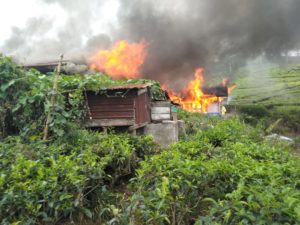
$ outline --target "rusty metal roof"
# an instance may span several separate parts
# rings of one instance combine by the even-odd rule
[[[104,88],[107,90],[113,90],[128,89],[141,89],[146,88],[152,85],[149,83],[145,83],[147,84],[132,84],[116,85]]]

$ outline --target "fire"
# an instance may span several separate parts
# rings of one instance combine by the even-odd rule
[[[232,93],[232,92],[236,87],[238,85],[234,84],[232,86],[228,87],[228,92],[229,94]]]
[[[120,40],[110,50],[102,50],[90,59],[91,63],[91,68],[99,71],[103,71],[113,78],[117,79],[122,78],[137,78],[141,77],[140,68],[143,64],[146,56],[146,43],[142,41],[138,43],[130,43],[124,40]],[[176,93],[168,88],[166,84],[161,87],[166,91],[167,91],[169,96],[172,101],[179,104],[185,110],[193,112],[200,112],[204,113],[208,112],[208,108],[212,103],[216,103],[219,108],[221,103],[225,98],[215,96],[214,94],[208,94],[203,92],[203,81],[204,83],[203,72],[204,72],[202,68],[198,68],[195,72],[194,79],[187,84],[180,93]],[[227,94],[231,92],[236,86],[228,87],[229,81],[228,79],[224,79],[220,86],[225,88]]]
[[[140,77],[140,67],[144,62],[146,55],[146,46],[145,42],[141,41],[140,43],[129,43],[124,40],[118,42],[109,50],[103,50],[99,51],[96,55],[91,58],[91,68],[96,70],[103,71],[112,77],[117,79],[122,78],[136,78]]]
[[[163,89],[167,91],[170,98],[173,102],[177,103],[184,109],[188,111],[195,112],[199,112],[206,113],[209,105],[216,102],[220,102],[224,99],[213,95],[205,95],[201,89],[203,85],[204,80],[203,75],[203,68],[199,68],[195,70],[194,80],[190,81],[180,94],[174,92],[169,90],[170,89],[163,85]]]

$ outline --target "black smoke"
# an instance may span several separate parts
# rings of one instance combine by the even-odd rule
[[[118,33],[119,37],[135,41],[146,39],[149,43],[149,56],[142,70],[147,77],[179,83],[188,76],[192,76],[193,70],[200,66],[210,68],[219,62],[223,62],[229,59],[242,62],[262,54],[272,57],[279,56],[283,53],[296,48],[299,43],[300,31],[300,0],[294,0],[181,0],[167,0],[163,1],[153,0],[123,0],[119,16],[119,20],[121,29]]]
[[[59,4],[68,14],[68,19],[64,27],[60,29],[56,40],[50,39],[42,33],[54,24],[45,18],[32,18],[24,29],[14,28],[11,38],[3,45],[6,53],[15,53],[19,56],[28,56],[29,60],[38,59],[42,60],[48,57],[57,58],[62,51],[70,58],[86,57],[96,49],[102,49],[109,48],[116,40],[125,39],[135,43],[143,40],[148,43],[148,55],[141,72],[148,78],[152,78],[171,83],[175,86],[181,86],[193,76],[193,71],[198,67],[204,67],[208,74],[220,65],[229,65],[230,69],[242,65],[248,60],[263,54],[271,59],[278,57],[284,53],[300,47],[300,0],[294,0],[119,0],[120,5],[116,24],[112,24],[110,32],[106,33],[100,29],[96,35],[92,31],[92,26],[96,20],[103,20],[102,15],[96,12],[103,3],[111,0],[98,1],[94,0],[83,1],[79,0],[40,0],[48,4]]]

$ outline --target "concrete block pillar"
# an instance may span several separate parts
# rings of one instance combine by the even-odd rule
[[[154,123],[149,124],[145,126],[144,133],[147,135],[152,135],[155,141],[159,144],[164,145],[162,146],[167,146],[174,143],[178,142],[178,122],[176,121],[171,121],[167,120],[169,121],[164,121],[161,123],[154,124]]]

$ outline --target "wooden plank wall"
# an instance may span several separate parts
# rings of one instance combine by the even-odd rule
[[[150,110],[150,98],[149,94],[148,89],[144,89],[140,90],[136,89],[128,91],[124,97],[108,97],[113,95],[115,91],[108,92],[108,96],[104,94],[96,94],[95,92],[89,91],[86,92],[90,113],[91,119],[87,125],[95,127],[98,123],[100,127],[101,126],[122,126],[137,125],[146,124],[151,121]]]
[[[137,96],[137,97],[135,100],[135,123],[138,124],[142,124],[147,123],[151,121],[150,114],[150,97],[148,92],[145,92],[141,94]]]
[[[159,101],[161,102],[156,102],[152,103],[151,110],[151,120],[157,122],[159,122],[165,120],[171,120],[171,104],[167,101]]]

